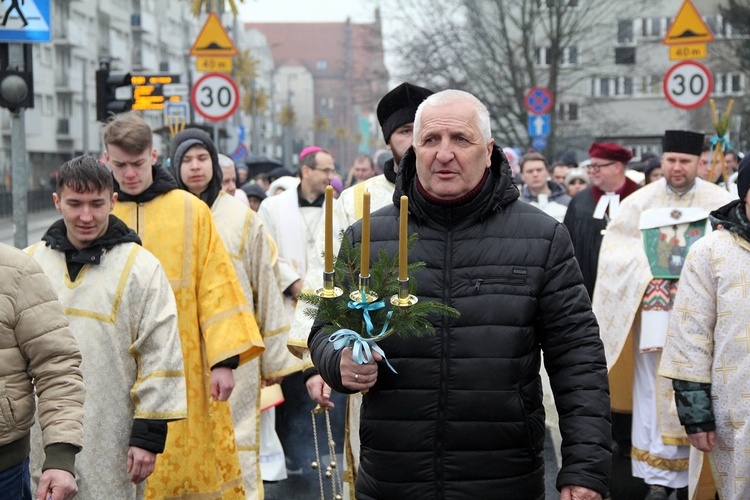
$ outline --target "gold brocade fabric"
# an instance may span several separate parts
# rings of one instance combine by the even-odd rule
[[[76,456],[75,469],[79,499],[139,500],[143,498],[143,485],[133,485],[127,472],[127,457],[134,418],[166,420],[182,419],[188,415],[182,355],[174,296],[158,261],[137,243],[118,244],[104,254],[99,265],[85,265],[74,281],[70,281],[64,252],[52,249],[42,244],[34,245],[27,250],[42,267],[52,283],[63,306],[83,359],[81,366],[86,386],[83,450]],[[31,464],[34,475],[38,479],[44,459],[44,450],[39,430],[36,424],[32,434]]]
[[[639,228],[640,216],[647,209],[657,207],[697,207],[711,211],[731,201],[732,197],[727,191],[696,178],[694,189],[681,196],[667,187],[666,180],[662,179],[638,190],[623,201],[617,215],[609,225],[602,242],[592,306],[599,324],[609,369],[619,362],[625,344],[634,328],[639,328],[635,320],[648,284],[653,278]],[[672,444],[683,444],[685,439],[684,430],[677,419],[671,387],[662,382],[657,384],[657,394],[661,431]],[[620,367],[632,374],[632,368]]]
[[[263,355],[237,368],[235,380],[235,388],[230,398],[236,440],[242,473],[246,499],[259,499],[263,490],[259,462],[260,406],[259,401],[261,380],[284,376],[302,369],[302,362],[291,354],[286,347],[289,330],[281,291],[275,274],[272,260],[275,246],[257,214],[226,193],[220,192],[211,209],[217,229],[229,254],[248,303],[253,311],[266,347]]]
[[[148,480],[146,494],[148,499],[185,498],[211,498],[240,499],[245,497],[228,402],[212,402],[210,396],[210,366],[238,354],[242,364],[260,355],[265,347],[248,306],[229,257],[216,229],[209,209],[200,199],[183,190],[173,190],[147,203],[117,202],[113,213],[137,232],[146,248],[158,258],[164,268],[176,297],[188,396],[188,419],[170,424],[165,452],[159,456],[154,473]]]
[[[711,396],[716,427],[716,444],[710,454],[705,454],[691,447],[690,468],[690,491],[703,491],[705,487],[700,485],[701,466],[710,463],[720,499],[750,499],[750,388],[747,383],[750,376],[750,258],[750,243],[730,231],[718,230],[696,243],[687,257],[669,326],[669,331],[659,371],[660,375],[674,379],[711,384]]]

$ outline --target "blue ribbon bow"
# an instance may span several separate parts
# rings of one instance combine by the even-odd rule
[[[397,373],[388,361],[384,352],[376,343],[373,339],[368,338],[364,338],[358,333],[352,330],[346,329],[341,329],[332,334],[328,341],[334,343],[334,350],[339,350],[351,344],[352,350],[352,358],[358,364],[368,364],[373,358],[372,351],[376,352],[381,355],[384,360],[392,372]]]
[[[385,302],[381,300],[370,303],[367,302],[363,292],[361,302],[349,301],[348,306],[351,309],[357,309],[362,310],[363,316],[366,326],[366,333],[370,338],[372,335],[372,331],[374,327],[370,315],[370,311],[376,311],[385,307]],[[385,331],[388,321],[386,321],[381,334]],[[388,319],[390,318],[391,314],[388,314]]]
[[[710,139],[711,145],[711,152],[716,148],[717,144],[722,144],[722,151],[726,152],[727,151],[732,149],[732,146],[726,136],[715,136]]]

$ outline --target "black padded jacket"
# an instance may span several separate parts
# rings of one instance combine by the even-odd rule
[[[605,357],[597,325],[566,228],[536,208],[517,200],[519,193],[511,179],[507,160],[497,148],[492,155],[491,174],[478,196],[463,206],[447,208],[430,204],[419,194],[415,182],[415,156],[410,148],[400,166],[393,204],[372,214],[371,253],[375,257],[382,248],[390,255],[398,253],[398,200],[402,193],[409,195],[409,231],[420,235],[409,254],[409,260],[427,263],[416,275],[419,300],[441,301],[461,311],[459,319],[432,318],[436,335],[403,340],[394,335],[379,343],[398,375],[381,364],[376,385],[364,395],[361,413],[361,461],[356,486],[358,499],[412,498],[417,499],[544,499],[544,465],[543,456],[545,419],[539,370],[543,352],[559,414],[562,439],[562,466],[556,486],[581,485],[606,495],[611,460],[608,382]],[[312,358],[324,379],[339,392],[352,392],[342,385],[339,370],[340,353],[315,326],[309,340]],[[348,237],[358,243],[361,237],[361,222],[348,229]]]

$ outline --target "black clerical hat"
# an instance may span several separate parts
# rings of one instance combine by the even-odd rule
[[[386,144],[390,143],[390,138],[392,134],[398,127],[413,122],[417,108],[427,97],[434,93],[430,90],[405,82],[393,89],[381,99],[377,107],[377,115]]]
[[[672,152],[688,154],[700,156],[702,152],[705,137],[704,134],[690,131],[680,130],[666,130],[662,142],[663,152]]]

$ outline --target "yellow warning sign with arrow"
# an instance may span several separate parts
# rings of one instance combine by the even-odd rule
[[[207,57],[229,57],[238,55],[238,51],[234,43],[223,26],[218,16],[215,12],[211,12],[202,29],[192,46],[190,52],[190,56]]]
[[[711,31],[695,7],[691,0],[685,0],[681,8],[663,40],[663,44],[670,45],[702,44],[714,41],[714,37]]]

